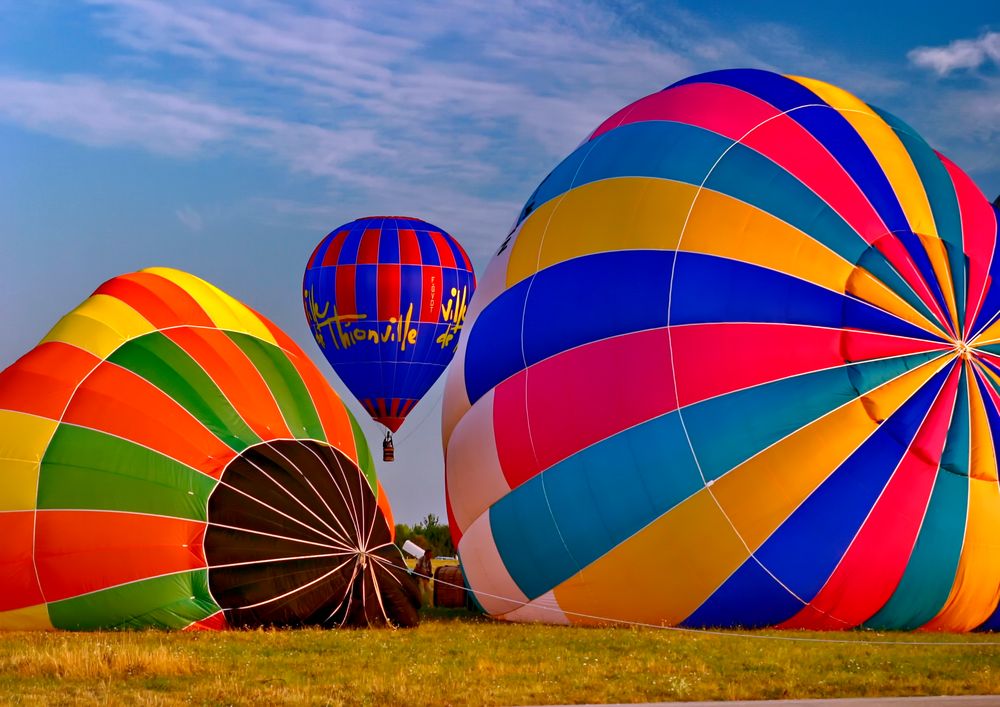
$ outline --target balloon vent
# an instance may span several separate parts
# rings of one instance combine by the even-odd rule
[[[361,626],[387,624],[410,626],[417,624],[418,592],[393,541],[390,528],[371,484],[352,459],[326,444],[314,441],[283,440],[258,444],[248,449],[227,466],[209,501],[205,549],[212,595],[225,612],[229,624],[234,627],[287,626]]]

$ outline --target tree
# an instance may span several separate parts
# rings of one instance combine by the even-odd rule
[[[430,512],[422,521],[412,527],[405,524],[396,524],[396,534],[395,543],[401,548],[406,540],[410,540],[426,550],[430,550],[436,556],[454,556],[455,550],[448,525],[441,523],[437,515]]]

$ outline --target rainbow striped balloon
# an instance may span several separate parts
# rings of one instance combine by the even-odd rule
[[[591,623],[614,620],[690,626],[931,629],[956,631],[1000,627],[1000,490],[997,472],[1000,417],[1000,258],[996,259],[998,212],[963,173],[900,120],[827,83],[757,70],[726,70],[691,77],[633,103],[608,119],[540,184],[482,278],[446,385],[444,423],[449,511],[464,570],[477,599],[489,613],[509,619]]]
[[[321,374],[296,345],[271,322],[208,283],[178,270],[154,268],[112,279],[61,320],[42,342],[0,375],[0,629],[211,628],[264,625],[414,623],[418,620],[400,554],[391,543],[392,516],[360,428]]]

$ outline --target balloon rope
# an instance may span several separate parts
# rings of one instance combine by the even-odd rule
[[[325,458],[319,454],[308,445],[306,447],[320,463],[326,471],[344,504],[351,516],[353,525],[357,530],[357,523],[354,519],[354,512],[353,505],[349,503],[342,490],[340,484],[341,482],[334,475]],[[334,519],[345,535],[349,537],[350,533],[341,521],[338,515],[331,510],[326,502],[323,498],[324,503]],[[338,456],[334,455],[334,459],[337,461],[341,480],[343,480],[344,470]],[[315,495],[320,496],[317,490]]]
[[[606,617],[536,604],[533,608],[605,623],[644,628],[657,629],[681,633],[750,639],[756,639],[797,642],[839,644],[874,645],[929,646],[973,647],[978,646],[1000,646],[1000,641],[971,642],[967,641],[904,641],[857,639],[833,639],[813,637],[781,636],[762,633],[754,633],[673,626]],[[485,592],[474,592],[463,584],[457,584],[436,578],[407,567],[402,567],[411,575],[441,583],[446,586],[460,589],[475,596],[476,594],[527,607],[532,602]]]
[[[331,517],[339,527],[345,538],[349,538],[349,533],[335,512],[330,507],[325,498],[315,487],[309,478],[298,466],[295,462],[283,453],[276,447],[269,442],[265,443],[276,453],[289,463],[302,478],[327,510]],[[322,458],[316,452],[305,445],[328,471],[329,470]],[[323,523],[333,532],[338,532],[327,523]],[[332,474],[330,474],[332,480]]]
[[[321,536],[334,543],[342,542],[338,538],[332,537],[321,531],[286,513],[285,513],[239,488],[232,485],[225,481],[219,480],[219,486],[223,486],[276,513],[316,534]]]
[[[257,608],[289,597],[321,582],[334,574],[354,559],[357,555],[353,555],[333,569],[319,577],[307,583],[301,585],[280,595],[265,600],[254,604],[245,605],[238,607],[241,610]]]
[[[340,621],[339,625],[343,626],[350,614],[350,607],[353,596],[353,592],[354,582],[356,581],[360,564],[356,559],[351,576],[346,585],[346,590],[344,595],[325,620],[324,624],[333,618],[344,604],[346,599],[347,603],[343,616]]]
[[[386,611],[378,578],[378,574],[374,567],[368,568],[378,606],[383,618],[387,624],[391,625],[391,621]],[[367,595],[362,584],[362,596],[363,602]],[[368,559],[372,558],[369,555]],[[366,616],[367,619],[367,611]]]
[[[297,555],[281,557],[270,557],[256,560],[252,560],[215,564],[206,564],[205,568],[210,570],[235,568],[240,567],[248,567],[257,565],[298,561],[328,559],[336,557],[354,557],[358,554],[353,551],[342,551],[340,552],[305,555]]]
[[[360,526],[357,517],[357,510],[342,461],[338,455],[334,455],[333,459],[337,462],[339,475],[335,476],[331,468],[327,465],[326,460],[313,450],[309,450],[317,457],[330,477],[350,517],[354,532],[353,537],[359,541],[361,534]],[[352,535],[344,526],[337,515],[332,515],[344,531],[345,535]],[[350,500],[345,496],[344,487],[346,487]],[[356,470],[359,476],[360,470]]]
[[[362,521],[360,516],[363,511],[363,501],[359,504],[355,499],[350,481],[339,456],[336,459],[338,467],[343,483],[343,490],[338,483],[338,489],[341,489],[342,498],[344,498],[350,513],[352,522],[355,530],[355,536],[360,550],[361,539],[363,535],[362,528]],[[345,490],[349,499],[349,503],[343,493]],[[359,468],[356,475],[362,476]]]
[[[300,499],[288,489],[264,470],[261,466],[248,457],[246,457],[246,461],[282,491],[286,495],[335,536],[341,536],[340,532],[324,520]],[[349,537],[345,536],[337,538],[348,544],[350,543]]]
[[[341,543],[334,544],[322,543],[294,537],[232,525],[210,520],[206,522],[206,526],[214,527],[246,533],[292,542],[298,544],[305,544],[323,548],[353,551],[355,549]]]
[[[443,386],[440,386],[438,394],[434,396],[434,401],[425,408],[422,416],[412,426],[407,425],[403,434],[394,437],[395,441],[402,442],[409,438],[414,433],[430,418],[432,412],[437,410],[443,399]]]
[[[399,566],[394,564],[390,560],[375,554],[369,555],[369,559],[377,562],[386,570],[399,569]],[[386,571],[387,576],[394,580],[398,585],[402,586],[402,581],[396,577],[394,573],[390,571]]]

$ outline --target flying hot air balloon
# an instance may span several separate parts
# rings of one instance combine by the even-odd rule
[[[39,344],[0,375],[0,629],[207,628],[318,625],[415,624],[416,591],[392,542],[393,519],[367,446],[355,420],[305,354],[271,322],[207,282],[177,270],[154,268],[113,278],[59,322]]]
[[[997,255],[998,212],[963,172],[899,119],[826,82],[742,68],[697,75],[637,101],[607,119],[539,185],[485,272],[445,387],[444,436],[450,523],[468,584],[488,613],[513,620],[584,623],[614,621],[693,626],[965,630],[1000,627],[1000,493],[997,460],[1000,440],[1000,259]]]
[[[448,365],[457,346],[467,307],[476,285],[471,261],[459,243],[441,228],[415,218],[396,216],[360,218],[335,229],[320,242],[307,263],[303,285],[304,307],[314,338],[336,373],[375,421],[385,426],[384,460],[393,460],[392,435]]]

